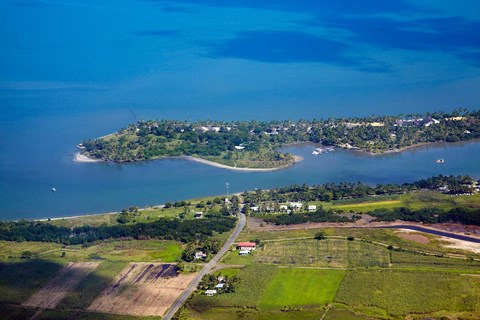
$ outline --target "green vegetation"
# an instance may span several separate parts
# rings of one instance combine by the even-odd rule
[[[195,294],[187,303],[188,307],[198,312],[203,312],[211,308],[218,307],[248,307],[255,308],[260,300],[263,293],[268,284],[275,275],[277,271],[276,266],[260,265],[252,265],[241,269],[236,276],[240,279],[235,285],[235,292],[226,294],[219,295],[212,297],[208,297],[201,293]]]
[[[384,247],[359,241],[348,241],[344,239],[327,239],[319,241],[315,240],[304,239],[300,240],[276,241],[266,242],[263,248],[253,253],[253,258],[256,263],[265,263],[283,265],[344,268],[353,267],[386,267],[389,263],[389,257],[388,250]]]
[[[281,308],[283,306],[322,306],[333,301],[339,286],[343,278],[345,271],[335,270],[321,270],[309,269],[287,268],[279,269],[272,281],[268,285],[260,301],[260,307],[270,308],[273,307]]]
[[[118,225],[93,227],[89,226],[77,227],[72,230],[65,227],[58,227],[44,222],[34,221],[4,222],[0,222],[0,240],[15,241],[37,241],[54,242],[66,244],[79,244],[108,239],[128,238],[141,239],[155,238],[160,239],[172,239],[187,242],[193,240],[199,234],[206,236],[213,236],[213,231],[224,232],[231,230],[235,224],[235,219],[228,217],[213,217],[209,219],[185,220],[185,221],[163,218],[150,223],[140,223],[128,225]]]
[[[128,264],[125,262],[117,262],[105,261],[84,279],[80,283],[74,290],[69,292],[66,297],[62,300],[58,306],[59,309],[86,309],[93,301],[111,282],[123,269]]]
[[[451,113],[437,112],[423,116],[415,115],[406,118],[389,116],[382,116],[363,118],[347,118],[293,122],[289,121],[275,121],[267,122],[251,121],[223,122],[204,121],[189,123],[183,121],[163,120],[140,121],[105,137],[93,140],[85,140],[80,145],[83,154],[93,158],[109,161],[139,161],[164,157],[194,156],[235,167],[247,167],[254,168],[277,167],[293,163],[293,156],[275,151],[279,147],[288,143],[311,142],[363,150],[375,153],[398,149],[421,143],[438,142],[445,141],[450,142],[480,138],[480,112],[476,111],[458,110]]]
[[[350,271],[346,273],[336,297],[336,301],[355,307],[376,307],[381,308],[396,316],[412,313],[427,313],[440,310],[480,312],[480,285],[477,278],[458,274],[450,274],[439,272],[397,271],[384,270],[372,270],[368,271]]]
[[[129,261],[148,262],[152,261],[173,262],[179,259],[182,253],[182,247],[181,243],[175,241],[161,240],[119,240],[113,241],[100,242],[88,245],[76,245],[64,246],[60,244],[43,242],[16,242],[0,241],[0,261],[15,261],[21,258],[27,249],[31,254],[30,259],[40,258],[62,263],[69,261],[101,260],[118,261]]]
[[[102,313],[82,311],[80,310],[46,310],[41,313],[36,319],[45,320],[58,319],[81,320],[158,320],[160,317],[144,317],[136,316],[118,315]]]
[[[62,264],[52,262],[44,260],[28,260],[23,262],[7,263],[0,263],[0,305],[5,304],[19,304],[23,302],[37,290],[44,286],[48,281],[54,277],[63,266]]]
[[[274,223],[278,225],[284,225],[299,224],[309,222],[351,222],[355,221],[357,217],[350,218],[343,216],[337,215],[332,211],[321,208],[316,211],[309,213],[303,213],[283,215],[267,216],[263,219],[267,222]]]

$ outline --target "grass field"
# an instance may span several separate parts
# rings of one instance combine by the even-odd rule
[[[357,241],[349,241],[342,239],[326,239],[322,241],[305,239],[306,240],[278,241],[268,242],[260,249],[253,253],[253,260],[257,263],[265,263],[283,265],[325,267],[339,268],[358,267],[386,267],[389,263],[389,256],[386,248],[368,243]]]
[[[280,268],[267,287],[260,301],[260,308],[279,308],[283,306],[321,306],[333,302],[336,293],[346,271],[336,270],[323,270],[292,268]]]
[[[237,275],[240,279],[239,283],[235,284],[235,292],[233,293],[219,295],[212,297],[207,297],[202,293],[195,294],[187,303],[190,308],[197,312],[201,312],[202,313],[212,308],[225,307],[256,307],[258,304],[266,288],[277,272],[277,267],[265,265],[251,265],[241,269],[238,271]],[[225,270],[221,272],[229,272]]]
[[[127,240],[121,241],[101,242],[97,244],[89,246],[85,248],[80,245],[70,246],[64,246],[60,244],[41,242],[14,242],[0,241],[0,261],[11,261],[12,258],[17,259],[21,257],[22,252],[29,251],[32,253],[32,257],[46,259],[58,262],[96,260],[154,262],[155,261],[172,262],[180,258],[183,248],[181,242],[161,240]],[[65,257],[61,257],[63,252],[65,252]]]
[[[389,200],[385,201],[368,202],[355,204],[341,205],[335,205],[331,207],[332,209],[345,211],[345,212],[349,211],[358,212],[367,212],[382,208],[383,209],[389,209],[401,207],[403,205],[401,200]]]
[[[426,313],[442,310],[480,312],[480,282],[478,277],[466,276],[455,274],[436,272],[404,271],[378,270],[368,271],[347,271],[341,284],[335,300],[353,307],[376,307],[386,310],[391,314],[397,316],[412,313]]]

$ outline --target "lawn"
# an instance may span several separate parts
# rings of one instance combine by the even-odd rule
[[[273,308],[280,308],[283,306],[319,306],[333,302],[336,293],[346,271],[338,270],[323,270],[311,269],[289,268],[280,268],[273,279],[267,287],[260,301],[260,307]]]
[[[456,274],[437,272],[405,271],[379,270],[371,270],[369,271],[347,271],[344,277],[335,300],[353,307],[377,307],[385,310],[392,315],[398,316],[410,313],[428,313],[441,310],[478,312],[480,316],[480,282],[478,277],[467,276]]]

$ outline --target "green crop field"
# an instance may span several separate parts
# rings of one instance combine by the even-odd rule
[[[332,302],[344,275],[345,271],[339,270],[322,270],[294,268],[280,268],[267,287],[260,301],[260,307],[270,308],[275,307],[279,308],[283,306],[320,306]]]
[[[207,297],[201,293],[193,296],[193,297],[188,303],[189,307],[197,311],[201,311],[202,312],[215,307],[253,307],[257,306],[266,288],[277,272],[277,267],[265,265],[251,265],[241,269],[237,274],[241,281],[235,285],[235,292],[233,293],[219,295],[212,297]]]
[[[442,270],[452,272],[456,272],[480,273],[480,261],[468,259],[460,259],[444,257],[428,256],[407,252],[395,251],[391,251],[391,257],[392,267],[396,269],[402,268],[406,269],[427,270]]]
[[[368,271],[347,271],[341,284],[335,300],[353,307],[375,307],[383,309],[389,313],[397,316],[412,313],[428,313],[441,310],[458,311],[480,312],[480,282],[478,277],[447,273],[436,272],[403,271],[381,270],[372,270]]]
[[[319,241],[317,240],[304,239],[306,240],[274,241],[265,243],[264,247],[253,253],[254,262],[259,263],[265,263],[283,265],[326,267],[340,268],[355,267],[386,267],[389,263],[389,257],[387,249],[381,246],[358,241],[349,241],[342,239],[327,239]]]
[[[181,242],[161,240],[129,240],[119,241],[103,242],[86,247],[80,245],[70,246],[63,246],[59,244],[43,242],[14,242],[0,241],[0,261],[9,261],[20,258],[24,252],[28,251],[32,254],[31,258],[40,258],[58,262],[94,260],[128,261],[147,262],[155,261],[172,262],[181,257],[183,248]],[[61,256],[65,251],[65,257]]]

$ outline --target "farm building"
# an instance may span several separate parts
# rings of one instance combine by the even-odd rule
[[[207,256],[208,255],[201,251],[199,251],[195,253],[195,259],[205,259]]]
[[[240,250],[239,253],[239,255],[247,255],[251,252],[248,250]]]
[[[213,295],[217,294],[217,290],[206,290],[205,293],[205,295],[209,296],[213,296]]]
[[[254,242],[239,242],[237,246],[238,249],[243,251],[247,251],[254,250],[256,247],[256,243]]]
[[[308,211],[311,212],[315,212],[317,210],[317,206],[315,205],[309,205],[308,207]]]

